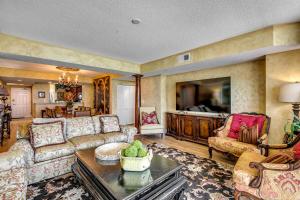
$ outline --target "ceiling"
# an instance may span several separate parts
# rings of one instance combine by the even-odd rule
[[[1,77],[0,75],[0,79],[6,83],[7,85],[22,86],[32,86],[34,84],[39,83],[51,83],[51,81],[49,82],[49,80],[35,79],[25,78],[21,78],[17,79],[13,77]]]
[[[56,66],[43,64],[32,63],[20,61],[4,59],[0,59],[0,67],[10,68],[17,69],[27,70],[34,71],[38,71],[56,73],[60,73],[61,75],[62,71],[57,69],[56,70]],[[93,78],[102,74],[99,72],[87,70],[80,69],[80,71],[74,73],[80,76],[90,77]]]
[[[185,0],[126,0],[91,0],[87,1],[77,0],[62,0],[53,2],[53,0],[29,0],[25,1],[13,0],[0,0],[0,32],[70,48],[77,49],[98,54],[139,63],[143,63],[218,41],[275,24],[300,21],[300,0]],[[131,19],[135,17],[141,19],[141,23],[137,25],[131,24]]]

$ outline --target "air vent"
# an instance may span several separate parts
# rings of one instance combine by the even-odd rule
[[[178,56],[178,61],[181,62],[186,62],[191,61],[191,57],[190,53],[185,53]]]

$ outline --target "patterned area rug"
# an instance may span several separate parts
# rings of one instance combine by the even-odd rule
[[[184,194],[184,199],[191,200],[199,200],[201,199],[206,200],[210,199],[217,200],[233,199],[233,192],[232,171],[232,167],[222,165],[212,160],[195,156],[195,155],[180,151],[179,150],[154,143],[148,146],[155,153],[160,155],[177,161],[184,166],[181,173],[188,179],[188,187]],[[77,183],[73,174],[70,173],[65,175],[48,180],[37,183],[29,186],[27,195],[28,199],[35,199],[39,200],[46,199],[68,199],[73,200],[82,199],[84,200],[89,199],[93,199],[86,190],[85,188]]]

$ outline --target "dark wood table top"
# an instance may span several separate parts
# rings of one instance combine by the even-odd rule
[[[119,162],[109,163],[100,161],[96,159],[94,154],[95,148],[91,148],[93,149],[81,150],[76,152],[77,159],[81,162],[110,193],[114,195],[116,199],[126,199],[154,185],[154,184],[164,180],[167,177],[179,171],[183,167],[180,165],[175,161],[168,159],[158,155],[154,155],[151,164],[150,168],[142,172],[127,172],[122,170]],[[143,183],[145,185],[136,185],[137,183],[139,184]]]

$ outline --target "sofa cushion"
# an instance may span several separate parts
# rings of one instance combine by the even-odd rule
[[[32,124],[30,129],[31,139],[31,143],[34,148],[37,148],[43,146],[58,144],[65,143],[65,141],[63,133],[63,122],[61,121],[53,121],[55,122],[41,123],[34,123]]]
[[[74,118],[68,118],[66,121],[67,126],[66,133],[68,139],[71,138],[79,136],[87,135],[91,135],[95,134],[95,131],[93,121],[91,117],[78,117]]]
[[[160,124],[148,124],[147,125],[143,125],[142,124],[141,129],[147,130],[158,129],[163,129],[163,126]]]
[[[65,142],[67,143],[48,146],[47,146],[36,148],[35,153],[35,162],[41,162],[54,159],[57,158],[67,156],[72,154],[75,152],[75,148],[73,144],[70,142]]]
[[[128,135],[124,133],[120,132],[112,132],[110,133],[102,134],[105,143],[121,142],[127,142],[128,140]]]
[[[260,162],[266,158],[266,157],[254,152],[250,152],[246,151],[248,152],[244,152],[239,158],[234,168],[233,175],[233,179],[235,183],[244,185],[248,186],[252,179],[253,180],[257,175],[258,177],[258,170],[254,168],[250,168],[249,165],[250,162]]]
[[[94,115],[96,116],[92,116],[93,123],[94,125],[95,133],[98,134],[102,132],[101,129],[100,117],[99,119],[100,115]]]
[[[70,139],[69,141],[74,145],[76,150],[88,149],[89,148],[97,147],[103,144],[104,144],[104,139],[101,133],[96,135],[88,135],[75,137]]]
[[[103,134],[104,133],[115,132],[119,132],[120,130],[119,120],[117,116],[100,116],[100,120]]]
[[[208,140],[209,146],[214,148],[218,150],[223,152],[227,152],[232,154],[238,157],[244,152],[246,151],[250,151],[260,153],[260,152],[256,145],[239,142],[235,139],[228,137],[209,137]]]
[[[67,129],[66,123],[66,119],[64,118],[35,118],[31,121],[34,123],[45,123],[57,121],[62,121],[63,123],[63,132],[65,139],[66,137],[66,127]]]

